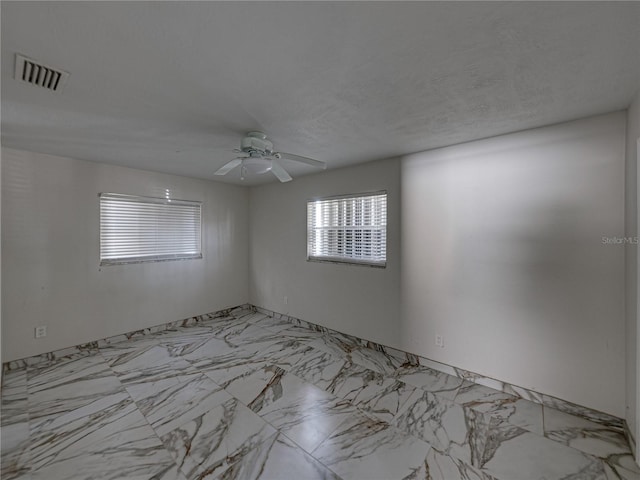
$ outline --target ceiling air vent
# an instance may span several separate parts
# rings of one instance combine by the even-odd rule
[[[54,92],[60,92],[63,88],[70,74],[62,70],[56,69],[43,64],[16,53],[15,78],[19,81],[47,89]]]

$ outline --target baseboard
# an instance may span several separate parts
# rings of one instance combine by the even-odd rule
[[[629,444],[635,460],[640,467],[640,457],[636,456],[637,451],[636,448],[636,440],[633,433],[632,429],[630,428],[628,424],[625,419],[624,424],[624,433],[627,440]]]
[[[357,345],[383,352],[394,357],[407,364],[425,366],[477,384],[483,385],[515,396],[593,421],[625,433],[631,445],[635,445],[635,440],[625,421],[612,415],[522,387],[439,362],[417,355],[354,336],[284,314],[248,304],[221,310],[122,334],[55,351],[3,363],[2,373],[62,360],[75,358],[96,353],[100,347],[114,343],[179,327],[195,326],[209,320],[231,315],[235,309],[250,309],[316,331],[326,333],[337,333],[347,337]]]
[[[36,366],[54,361],[75,358],[95,353],[102,346],[128,340],[134,338],[151,334],[162,331],[183,327],[195,326],[205,321],[230,315],[234,310],[241,309],[249,309],[254,308],[248,304],[242,305],[205,314],[186,318],[181,320],[166,323],[117,335],[58,350],[7,362],[2,365],[2,372],[22,369]]]
[[[338,333],[365,347],[384,352],[408,364],[425,366],[477,384],[482,385],[552,408],[610,427],[621,432],[625,431],[626,422],[618,417],[545,394],[466,370],[429,359],[418,355],[354,336],[281,313],[272,311],[261,307],[253,306],[255,310],[261,313],[321,332],[332,333]]]

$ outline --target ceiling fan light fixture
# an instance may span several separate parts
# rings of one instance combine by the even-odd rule
[[[258,175],[266,173],[270,171],[272,167],[272,160],[262,157],[248,157],[243,160],[243,166],[249,173]]]
[[[236,168],[240,166],[240,179],[244,180],[247,175],[259,175],[270,172],[281,182],[288,182],[292,180],[291,176],[283,167],[279,162],[282,159],[325,169],[327,164],[323,161],[315,160],[310,158],[283,152],[277,152],[273,151],[273,145],[263,132],[253,131],[247,133],[242,140],[240,149],[233,149],[237,153],[244,153],[246,156],[237,157],[224,165],[214,172],[214,175],[222,176],[227,174]]]

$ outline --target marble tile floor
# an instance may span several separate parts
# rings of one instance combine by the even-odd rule
[[[588,420],[419,365],[405,364],[384,352],[368,348],[348,337],[315,331],[248,310],[235,310],[229,316],[108,344],[57,360],[5,373],[1,402],[1,476],[2,480],[133,479],[183,480],[219,479],[506,480],[639,480],[640,476],[622,432],[616,427]]]

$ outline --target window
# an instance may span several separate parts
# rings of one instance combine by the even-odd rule
[[[167,190],[167,198],[163,199],[107,193],[100,194],[100,265],[106,265],[155,261],[202,258],[201,247],[201,203],[197,202],[169,199]]]
[[[362,264],[382,267],[386,267],[386,230],[387,212],[386,205],[387,195],[385,191],[375,193],[326,198],[309,201],[307,205],[307,260],[329,261]]]

